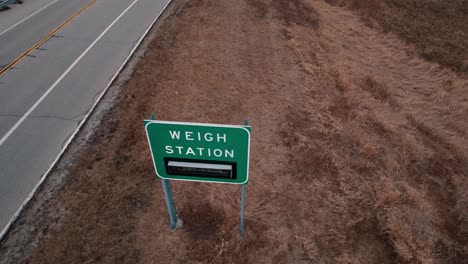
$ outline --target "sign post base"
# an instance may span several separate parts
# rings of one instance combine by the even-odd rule
[[[178,218],[176,212],[174,204],[172,192],[169,180],[163,179],[161,181],[163,188],[166,203],[168,210],[170,222],[170,228],[174,230],[178,228],[181,228],[183,224],[182,220]]]
[[[161,179],[161,183],[163,188],[164,195],[169,214],[170,224],[171,229],[176,230],[174,229],[182,228],[183,224],[183,221],[177,217],[176,211],[173,198],[172,191],[169,180],[165,179]],[[151,114],[150,118],[151,120],[155,120],[155,118],[154,114]]]
[[[240,222],[240,235],[243,235],[245,227],[244,226],[245,218],[244,220],[245,202],[245,197],[246,187],[247,183],[241,185],[241,203]],[[244,125],[247,126],[248,126],[249,123],[247,118],[244,121]]]
[[[241,201],[240,224],[240,235],[243,235],[244,231],[244,213],[245,203],[245,199],[246,185],[248,184],[245,184],[241,185]]]

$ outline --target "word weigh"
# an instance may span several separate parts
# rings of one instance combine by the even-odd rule
[[[226,149],[202,147],[173,145],[166,145],[165,150],[166,154],[174,154],[197,157],[206,157],[229,158],[234,159],[234,149]],[[168,130],[171,139],[175,141],[181,141],[207,142],[226,143],[227,141],[227,134],[215,133],[215,134],[207,132],[207,133],[188,131],[180,132],[182,131],[174,131]]]
[[[186,131],[182,133],[180,132],[182,131],[173,131],[169,130],[170,137],[174,140],[180,140],[181,138],[181,134],[183,135],[183,139],[187,140],[188,141],[195,141],[193,140],[211,142],[214,140],[217,142],[222,142],[226,143],[226,134],[222,134],[216,133],[216,137],[211,133],[203,133],[197,132],[195,133],[191,131]]]

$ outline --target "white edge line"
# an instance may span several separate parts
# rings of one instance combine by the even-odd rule
[[[110,80],[108,84],[105,89],[101,93],[87,114],[84,118],[80,123],[75,131],[72,135],[68,140],[49,168],[41,177],[38,183],[34,187],[32,191],[24,201],[15,213],[8,223],[2,230],[0,234],[0,241],[2,241],[9,230],[29,202],[31,200],[38,189],[42,184],[56,164],[63,155],[68,148],[70,144],[86,122],[89,117],[93,112],[95,108],[107,91],[110,88],[117,77],[121,72],[142,42],[152,28],[167,8],[172,1],[173,0],[168,0],[167,4],[164,7],[158,15],[146,30],[117,71]]]
[[[151,156],[155,170],[157,176],[161,179],[174,180],[183,181],[202,182],[227,184],[240,185],[248,183],[249,173],[250,149],[250,145],[251,133],[246,127],[250,126],[236,125],[212,124],[208,123],[204,123],[182,122],[162,121],[156,120],[143,120],[149,122],[145,125],[145,129],[149,146],[150,148]],[[153,123],[169,124],[178,125],[182,125],[205,126],[212,126],[232,128],[237,128],[242,129],[246,131],[248,135],[248,154],[247,159],[246,176],[246,180],[240,183],[234,182],[228,182],[214,181],[202,180],[204,181],[197,180],[183,179],[167,178],[163,177],[158,173],[151,143],[148,132],[148,126]]]
[[[134,0],[117,18],[112,21],[112,23],[107,26],[104,31],[99,34],[99,35],[73,62],[55,81],[40,97],[22,116],[7,132],[5,135],[0,138],[0,148],[5,142],[24,121],[42,102],[57,86],[74,68],[81,60],[101,39],[120,19],[124,15],[140,0]]]
[[[17,26],[24,22],[33,16],[45,9],[51,5],[58,1],[59,0],[54,0],[54,1],[50,3],[38,10],[22,20],[18,22],[9,28],[0,33],[0,36],[6,33]]]

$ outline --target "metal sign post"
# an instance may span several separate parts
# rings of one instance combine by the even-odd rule
[[[245,197],[246,187],[247,183],[245,183],[241,185],[241,202],[240,221],[240,234],[243,235],[244,231],[244,217],[245,201]],[[245,119],[244,121],[244,125],[247,126],[248,126],[248,119]]]
[[[171,187],[169,180],[165,179],[161,179],[166,205],[168,209],[170,224],[171,229],[174,229],[181,228],[183,224],[182,220],[177,217],[176,211],[173,198]],[[154,114],[151,114],[150,120],[155,120],[155,118]]]

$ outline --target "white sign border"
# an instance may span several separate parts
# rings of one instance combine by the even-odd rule
[[[239,125],[214,124],[210,123],[202,123],[186,122],[172,121],[150,120],[143,120],[148,123],[145,124],[145,130],[148,142],[150,149],[152,159],[156,174],[160,179],[174,180],[185,181],[198,182],[219,183],[239,185],[247,184],[249,179],[250,147],[250,142],[251,134],[249,130],[245,126]],[[149,138],[148,131],[148,126],[153,123],[160,124],[183,125],[197,126],[208,127],[215,127],[234,128],[241,129],[246,131],[248,135],[248,147],[246,175],[246,180],[241,183],[226,182],[203,180],[179,179],[171,178],[167,178],[163,177],[158,173],[155,160],[154,159],[154,155],[151,143]]]

